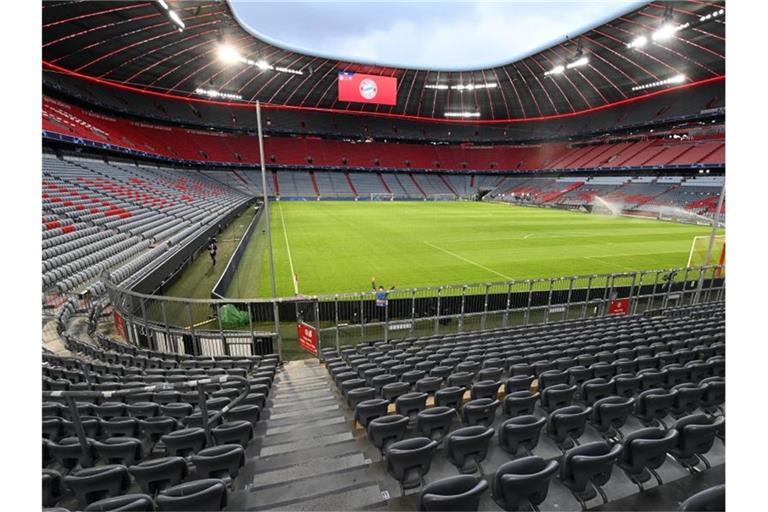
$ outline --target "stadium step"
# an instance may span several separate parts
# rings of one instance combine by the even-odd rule
[[[258,450],[251,454],[241,472],[229,501],[228,510],[357,510],[374,508],[383,503],[380,486],[371,476],[369,468],[371,462],[359,448],[346,417],[333,395],[331,381],[327,373],[316,361],[305,360],[286,363],[282,370],[276,375],[270,395],[271,407],[266,411],[258,442]]]

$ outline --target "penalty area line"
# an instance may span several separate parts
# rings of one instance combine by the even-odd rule
[[[297,295],[299,294],[298,283],[295,272],[294,267],[290,246],[287,234],[287,230],[282,209],[282,207],[279,208],[283,230],[289,261],[290,270],[295,294]]]
[[[423,243],[431,247],[447,254],[484,270],[492,273],[504,278],[506,280],[513,280],[510,276],[505,275],[471,260],[452,252],[431,243],[427,241],[423,241]]]

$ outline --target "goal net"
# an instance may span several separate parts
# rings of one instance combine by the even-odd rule
[[[373,201],[393,201],[395,197],[396,196],[392,193],[371,193],[370,196],[370,200]]]
[[[710,236],[695,236],[692,242],[688,260],[687,267],[697,267],[707,264],[707,256],[710,240]],[[716,235],[714,239],[712,246],[711,254],[708,265],[725,265],[725,235]]]
[[[450,193],[436,193],[434,194],[429,194],[426,196],[426,200],[431,201],[452,201],[457,199],[457,195]]]

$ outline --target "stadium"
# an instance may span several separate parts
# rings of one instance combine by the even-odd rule
[[[725,510],[725,296],[726,292],[725,109],[725,1],[624,2],[621,12],[555,42],[493,67],[450,69],[345,60],[279,43],[250,29],[233,2],[220,0],[42,1],[42,141],[40,202],[42,211],[42,508],[46,510],[303,510],[430,511],[463,510]]]

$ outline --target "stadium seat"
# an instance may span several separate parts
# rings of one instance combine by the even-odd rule
[[[206,433],[202,428],[196,427],[176,430],[162,436],[161,439],[164,445],[167,455],[172,456],[180,456],[185,457],[191,454],[196,453],[206,446]]]
[[[410,421],[409,418],[398,414],[394,414],[374,418],[368,422],[367,433],[369,441],[384,454],[388,446],[395,442],[402,440],[406,434],[406,430]]]
[[[245,463],[245,450],[240,444],[220,444],[219,445],[201,450],[195,454],[191,455],[190,460],[195,466],[199,475],[203,478],[219,478],[223,479],[228,478],[235,479],[240,469]]]
[[[517,376],[512,376],[505,381],[505,394],[509,394],[518,391],[530,391],[532,382],[536,378],[532,375],[515,375]]]
[[[455,408],[443,406],[435,406],[418,412],[416,422],[418,432],[431,439],[437,441],[441,441],[450,430],[450,426],[458,416]]]
[[[627,435],[622,442],[623,449],[618,460],[618,465],[622,468],[629,478],[639,486],[640,490],[644,490],[643,483],[647,482],[653,475],[659,485],[663,483],[656,471],[665,461],[667,455],[677,442],[678,433],[675,429],[665,430],[654,427],[649,427],[634,431]]]
[[[185,479],[188,473],[188,468],[187,463],[183,457],[164,457],[145,461],[129,467],[129,471],[143,492],[148,495],[154,496],[161,490],[179,483]]]
[[[671,411],[674,405],[677,394],[676,390],[665,391],[661,387],[644,391],[639,394],[636,401],[635,415],[647,426],[652,426],[661,425],[666,427],[663,420]]]
[[[547,420],[547,434],[558,446],[563,451],[578,443],[578,439],[584,434],[587,420],[591,414],[591,408],[576,405],[560,408],[550,413]]]
[[[527,508],[536,509],[547,498],[550,480],[558,470],[559,462],[554,460],[549,461],[535,456],[529,456],[504,463],[497,468],[492,483],[492,492],[494,500],[503,510],[512,511],[523,510]]]
[[[107,498],[94,502],[87,506],[84,510],[86,512],[106,512],[119,511],[142,512],[154,512],[156,509],[155,504],[151,497],[145,494],[126,494],[126,495]]]
[[[218,479],[202,479],[175,485],[160,492],[155,500],[159,511],[218,511],[223,510],[227,503],[227,492],[225,483]]]
[[[694,414],[679,419],[671,426],[678,432],[677,443],[670,450],[671,455],[682,465],[693,473],[696,466],[702,461],[708,470],[711,466],[705,455],[712,447],[718,434],[724,426],[725,418],[721,416],[708,416],[704,414]]]
[[[633,398],[624,398],[617,396],[610,396],[597,400],[592,406],[592,412],[590,418],[590,424],[605,438],[624,437],[620,429],[626,422],[628,417],[634,410],[635,402]]]
[[[473,384],[470,391],[470,396],[472,400],[480,398],[487,398],[496,399],[498,396],[498,391],[502,384],[502,381],[486,380],[481,380]]]
[[[104,460],[109,464],[119,464],[127,466],[133,465],[141,460],[144,455],[142,443],[139,439],[128,437],[117,437],[113,438],[108,438],[101,442],[94,440],[94,446],[99,457]]]
[[[695,494],[686,499],[680,506],[680,512],[724,512],[726,509],[726,495],[725,484],[706,489]]]
[[[482,494],[489,488],[488,483],[483,479],[469,475],[456,475],[433,482],[425,486],[421,493],[420,500],[420,510],[428,512],[463,511],[477,511]]]
[[[457,410],[461,408],[463,397],[466,390],[464,387],[454,386],[449,386],[438,390],[435,394],[435,406],[444,406],[453,408]]]
[[[104,466],[80,469],[73,472],[64,478],[66,485],[75,495],[82,508],[93,502],[101,499],[115,496],[124,493],[130,484],[130,478],[127,468],[121,465],[112,464]]]
[[[49,469],[42,469],[42,507],[54,507],[64,494],[63,482],[61,474],[57,471]]]
[[[499,444],[504,450],[515,456],[521,448],[523,449],[530,455],[539,442],[541,432],[546,422],[546,418],[541,418],[531,415],[521,415],[510,418],[503,422],[499,428],[498,434]]]
[[[515,391],[506,395],[503,400],[502,405],[503,414],[507,417],[515,417],[523,415],[532,415],[534,412],[536,403],[539,399],[540,395],[539,393],[532,393],[529,391],[525,390],[523,391]]]
[[[604,503],[609,501],[602,488],[610,479],[614,463],[616,462],[623,448],[621,444],[611,446],[608,442],[598,441],[571,448],[563,456],[560,468],[560,481],[568,487],[580,503],[583,509],[587,508],[585,503],[600,493]]]
[[[402,491],[423,485],[424,477],[430,470],[433,455],[437,447],[437,442],[424,437],[416,437],[392,443],[386,450],[387,469],[390,475],[399,482]]]
[[[569,386],[566,384],[556,384],[544,389],[540,393],[540,397],[541,407],[546,411],[551,411],[571,405],[575,394],[577,390],[576,386]]]
[[[386,415],[389,401],[384,399],[371,399],[358,403],[355,408],[354,415],[354,420],[366,429],[369,422],[374,419]]]
[[[449,462],[458,468],[460,473],[469,474],[477,472],[478,470],[482,472],[481,463],[486,458],[488,448],[490,441],[494,434],[494,429],[477,425],[460,428],[449,433],[443,440],[443,444],[446,456]]]
[[[464,404],[462,408],[462,419],[464,424],[470,426],[481,425],[486,427],[490,427],[494,423],[496,410],[500,402],[490,398],[482,398],[471,400]]]
[[[419,392],[410,392],[412,393],[407,393],[397,398],[395,402],[395,408],[397,413],[410,418],[411,419],[415,418],[418,413],[426,408],[426,402],[428,397],[427,393]]]
[[[586,404],[591,406],[597,401],[612,395],[614,384],[602,378],[596,378],[585,381],[582,385],[579,393],[581,400]]]

